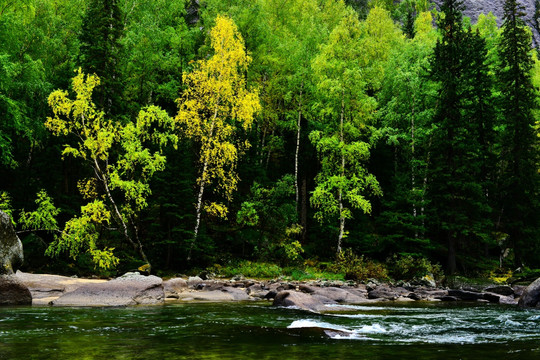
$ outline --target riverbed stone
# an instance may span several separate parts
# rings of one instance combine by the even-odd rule
[[[32,295],[33,305],[45,305],[63,295],[64,293],[73,291],[84,285],[91,284],[98,284],[107,282],[107,280],[99,279],[94,279],[76,278],[58,275],[25,273],[18,270],[15,275],[18,279],[28,287]]]
[[[356,304],[365,303],[367,299],[365,296],[360,296],[341,288],[327,287],[329,288],[322,288],[316,289],[313,293],[313,295],[320,295],[335,301],[339,303],[352,304]]]
[[[198,285],[204,282],[204,280],[197,276],[193,276],[195,277],[189,277],[187,281],[189,288],[195,289]]]
[[[161,278],[154,276],[145,276],[138,274],[129,274],[104,283],[83,285],[75,290],[67,293],[51,303],[55,306],[120,306],[143,305],[152,305],[163,304],[165,296],[163,286],[163,282]]]
[[[0,211],[0,275],[12,275],[22,264],[24,259],[22,243],[16,234],[12,224],[10,216],[4,212]]]
[[[32,297],[30,292],[27,286],[19,280],[16,276],[12,275],[0,275],[0,305],[28,305],[32,304]]]
[[[448,295],[464,301],[476,301],[480,299],[484,299],[484,295],[483,293],[465,290],[461,290],[457,289],[458,290],[450,290],[448,291]]]
[[[519,300],[519,307],[526,307],[530,308],[535,307],[540,307],[540,278],[538,278],[525,289],[522,295]]]
[[[178,293],[180,293],[184,291],[188,288],[188,285],[186,280],[181,278],[173,278],[162,282],[164,283],[163,284],[164,292],[166,298],[178,298]]]
[[[274,306],[293,307],[304,310],[312,312],[319,312],[325,309],[325,305],[321,300],[316,298],[311,295],[301,292],[288,290],[279,292],[276,296],[273,303]]]
[[[381,285],[368,292],[368,299],[378,299],[395,300],[400,297],[408,297],[411,291],[401,287],[392,288],[386,285]]]

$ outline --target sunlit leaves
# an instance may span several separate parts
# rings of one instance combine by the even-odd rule
[[[184,74],[184,81],[188,87],[179,100],[179,112],[175,119],[180,129],[180,135],[194,140],[199,147],[198,154],[200,167],[198,183],[203,186],[211,183],[215,184],[220,194],[230,200],[238,185],[238,177],[235,170],[239,152],[245,149],[250,143],[238,141],[236,134],[240,129],[246,130],[250,128],[253,122],[255,113],[260,109],[258,93],[247,89],[244,74],[251,60],[246,52],[242,38],[233,21],[219,15],[210,34],[213,54],[210,58],[197,62],[195,71]],[[206,209],[219,216],[225,216],[228,209],[224,206],[207,205]]]

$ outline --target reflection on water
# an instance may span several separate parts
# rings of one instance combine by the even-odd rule
[[[245,303],[241,304],[181,304],[156,307],[114,308],[66,308],[30,307],[0,308],[0,359],[245,359],[331,359],[470,359],[503,359],[540,358],[540,313],[495,305],[429,304],[362,306],[332,307],[326,315],[313,314],[295,310],[269,307],[267,303]]]

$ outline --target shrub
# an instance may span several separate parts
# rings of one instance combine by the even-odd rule
[[[436,279],[442,277],[442,267],[438,264],[432,264],[429,260],[424,257],[411,254],[395,254],[387,260],[387,262],[392,278],[399,280],[404,280],[409,281],[416,278],[416,279],[421,278],[431,273]]]
[[[345,279],[350,280],[363,281],[372,278],[383,280],[388,279],[388,273],[386,267],[382,264],[373,261],[368,259],[364,259],[364,256],[359,256],[353,253],[351,249],[348,249],[339,253],[335,262],[330,268],[330,270],[339,273],[345,273]]]
[[[241,275],[252,278],[276,278],[282,275],[283,269],[277,265],[269,263],[245,261],[241,261],[227,266],[214,265],[206,270],[213,273],[214,273],[218,276],[225,277],[232,277],[236,275]]]

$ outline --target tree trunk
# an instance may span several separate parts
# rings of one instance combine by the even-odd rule
[[[302,105],[302,101],[303,89],[304,83],[302,82],[300,90],[298,105],[298,109],[297,132],[296,142],[295,161],[295,191],[296,209],[298,214],[299,206],[299,196],[298,173],[299,153],[300,147],[301,127]]]
[[[337,248],[337,256],[342,250],[342,242],[344,235],[345,222],[345,218],[343,214],[343,205],[342,190],[340,187],[338,195],[339,207],[340,223],[338,239]],[[343,127],[344,123],[344,109],[345,105],[344,100],[344,95],[343,95],[341,107],[340,128],[340,140],[343,147],[344,141]],[[341,176],[344,177],[345,173],[345,156],[342,148],[341,159]]]
[[[305,242],[306,238],[307,230],[307,218],[308,204],[307,183],[307,179],[305,175],[305,173],[302,182],[302,187],[301,208],[301,214],[300,218],[302,229],[302,242]]]
[[[448,251],[447,270],[449,275],[453,275],[455,273],[456,269],[456,241],[455,237],[452,236],[450,232],[448,232]]]

